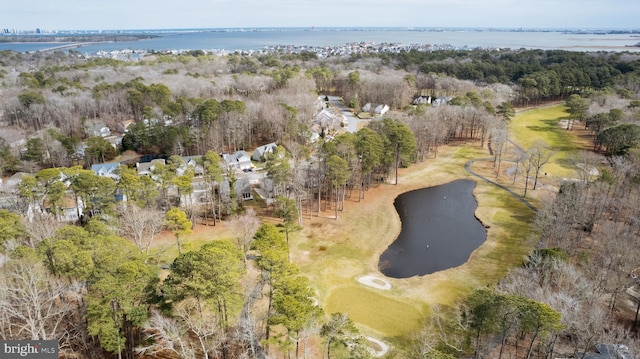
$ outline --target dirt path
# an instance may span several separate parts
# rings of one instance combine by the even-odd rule
[[[484,181],[493,185],[506,191],[512,195],[532,210],[537,212],[537,208],[534,206],[526,199],[522,196],[506,186],[498,183],[487,178],[473,171],[471,167],[475,162],[480,161],[486,161],[490,162],[493,161],[493,158],[479,158],[481,159],[476,159],[468,161],[465,165],[465,170],[469,173],[479,178]]]

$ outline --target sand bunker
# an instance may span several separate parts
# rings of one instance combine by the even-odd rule
[[[387,290],[391,289],[391,284],[385,280],[373,276],[367,275],[368,276],[364,276],[357,278],[357,281],[365,285],[373,287],[378,289]]]
[[[385,343],[377,339],[370,337],[366,337],[366,339],[372,343],[374,345],[375,349],[372,348],[373,354],[376,357],[381,357],[385,355],[388,351],[389,350],[389,346]]]

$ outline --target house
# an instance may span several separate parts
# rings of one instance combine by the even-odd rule
[[[130,120],[126,120],[118,123],[116,126],[116,131],[120,132],[122,134],[126,133],[128,130],[129,126],[130,126],[135,123],[135,120],[131,119]]]
[[[196,204],[202,205],[208,203],[210,204],[211,198],[210,189],[203,177],[199,177],[192,180],[192,186],[193,192],[188,195],[182,195],[180,198],[180,202],[182,206],[186,206]],[[237,177],[234,186],[237,199],[248,200],[253,200],[251,180],[247,177]],[[218,183],[219,187],[215,189],[216,195],[221,195],[226,197],[230,196],[230,182],[225,178],[222,182]]]
[[[372,113],[372,114],[381,116],[382,115],[389,111],[389,106],[385,104],[375,104],[367,103],[363,106],[362,110],[363,112],[367,112]]]
[[[577,358],[586,359],[631,359],[634,357],[630,352],[629,348],[625,345],[619,344],[607,344],[601,343],[594,346],[596,351],[597,352],[577,353]]]
[[[117,150],[119,146],[121,146],[123,138],[122,136],[106,136],[108,137],[104,137],[112,146],[113,148]]]
[[[346,119],[344,115],[340,114],[339,115],[334,113],[329,109],[324,109],[318,113],[314,118],[314,123],[316,123],[323,129],[336,130],[343,126],[343,123],[346,123]]]
[[[435,107],[442,105],[445,105],[454,98],[452,97],[437,97],[439,98],[435,98],[432,102],[432,106]]]
[[[140,162],[136,163],[136,168],[139,176],[140,176],[144,175],[152,177],[152,172],[154,169],[156,165],[161,164],[166,165],[166,161],[163,159],[155,159],[148,162]]]
[[[237,178],[234,184],[234,189],[237,199],[248,200],[254,200],[251,192],[251,186],[250,182],[248,178]],[[220,193],[223,195],[230,195],[230,184],[228,180],[224,180],[220,185]]]
[[[200,176],[204,174],[204,170],[203,166],[198,163],[201,157],[202,156],[181,156],[185,164],[176,169],[176,173],[180,176],[184,174],[189,167],[193,170],[195,176]]]
[[[83,206],[80,200],[76,200],[70,193],[66,193],[61,206],[61,211],[59,215],[59,220],[66,222],[70,222],[77,221],[83,213]]]
[[[246,151],[241,150],[236,152],[232,154],[223,154],[222,158],[225,162],[229,168],[233,168],[244,171],[252,168],[251,158]]]
[[[103,177],[108,177],[114,179],[116,182],[119,178],[120,175],[116,174],[116,169],[120,166],[120,162],[113,162],[110,163],[95,164],[91,166],[91,170],[97,175]]]
[[[312,143],[313,143],[317,142],[320,138],[320,133],[315,131],[312,131],[309,137],[309,141]]]
[[[190,195],[192,203],[206,203],[209,199],[209,195],[208,193],[209,187],[204,177],[197,177],[192,179],[191,183],[193,192]],[[181,203],[187,203],[184,195],[181,199]]]
[[[43,213],[51,215],[57,220],[63,222],[70,222],[77,221],[83,214],[83,210],[84,206],[81,200],[74,195],[71,191],[66,191],[63,198],[59,201],[55,207],[48,201],[45,200],[42,204],[36,203],[30,203],[27,209],[26,218],[32,220],[37,213]]]
[[[274,153],[277,147],[277,143],[270,143],[259,147],[255,149],[252,155],[252,159],[255,161],[262,161],[264,160],[264,156],[269,153]]]
[[[431,104],[432,101],[431,96],[420,96],[416,98],[415,98],[412,103],[417,106],[417,105],[424,104]]]
[[[374,114],[379,115],[383,115],[387,112],[389,111],[389,106],[385,104],[384,105],[380,105],[376,106],[374,110]]]
[[[95,125],[94,125],[91,131],[91,135],[94,136],[107,137],[111,136],[111,132],[109,128],[106,125],[102,124],[97,124]]]

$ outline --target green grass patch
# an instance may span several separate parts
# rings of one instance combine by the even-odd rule
[[[376,293],[371,290],[354,286],[350,286],[337,289],[331,292],[326,301],[326,312],[329,314],[339,312],[346,312],[351,319],[358,323],[380,332],[384,333],[389,336],[402,336],[419,328],[420,323],[423,318],[423,314],[411,305]]]
[[[518,112],[511,122],[510,127],[510,135],[511,139],[525,149],[530,148],[535,141],[545,141],[555,152],[549,163],[543,168],[543,172],[549,173],[549,175],[559,177],[575,177],[575,171],[570,164],[569,158],[578,152],[581,146],[577,141],[574,133],[565,129],[559,122],[568,119],[568,114],[564,105],[554,105],[556,106],[541,107]]]

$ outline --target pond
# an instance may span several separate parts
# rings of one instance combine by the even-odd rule
[[[402,230],[398,237],[379,258],[379,268],[384,275],[395,278],[405,278],[424,275],[459,266],[467,261],[472,252],[482,244],[486,238],[486,230],[474,214],[477,203],[472,193],[475,183],[470,180],[457,180],[447,184],[408,192],[397,197],[394,204],[402,222]]]

